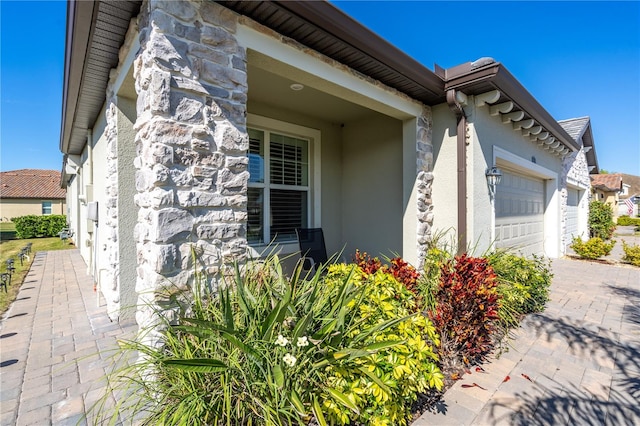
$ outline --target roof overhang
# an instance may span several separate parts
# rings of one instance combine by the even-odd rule
[[[558,146],[557,151],[564,148],[566,152],[574,152],[579,150],[580,146],[505,67],[500,63],[489,58],[485,58],[474,62],[470,62],[447,69],[436,67],[436,72],[445,82],[444,87],[445,91],[453,89],[468,95],[479,95],[492,92],[497,94],[491,101],[496,105],[506,105],[505,114],[513,114],[509,117],[515,117],[520,119],[512,121],[534,123],[529,127],[540,127],[537,134],[545,135],[545,142],[554,141],[559,141],[562,147]]]
[[[350,67],[426,104],[431,105],[444,101],[443,81],[431,71],[326,1],[298,2],[276,1],[219,1],[222,5]],[[60,150],[65,154],[80,154],[84,148],[88,129],[92,128],[105,101],[110,70],[118,65],[118,52],[123,43],[131,19],[137,15],[142,2],[137,0],[97,0],[93,1],[71,0],[68,5]]]
[[[582,135],[582,141],[589,170],[589,174],[599,174],[599,168],[596,153],[592,131],[590,121]]]
[[[353,69],[428,105],[434,105],[444,101],[443,81],[432,71],[355,20],[327,1],[218,1],[218,3],[265,26]]]
[[[67,28],[65,54],[61,132],[60,139],[60,150],[65,154],[80,154],[86,143],[87,130],[92,128],[105,101],[110,70],[118,65],[118,54],[131,20],[138,12],[142,1],[118,0],[96,1],[72,0],[67,3]]]

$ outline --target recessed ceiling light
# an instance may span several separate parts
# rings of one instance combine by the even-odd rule
[[[299,91],[303,89],[305,87],[302,84],[298,83],[294,83],[290,85],[290,89],[295,91]]]

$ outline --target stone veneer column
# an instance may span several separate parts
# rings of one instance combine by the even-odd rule
[[[418,214],[417,245],[418,243],[418,263],[417,267],[420,271],[423,266],[427,251],[428,244],[432,237],[431,232],[433,221],[433,204],[431,196],[432,194],[433,172],[432,115],[430,107],[425,107],[422,114],[417,121],[417,139],[416,143],[417,157],[417,182],[418,198],[417,202]]]
[[[560,204],[561,220],[560,231],[563,253],[566,245],[571,241],[565,241],[568,198],[568,183],[570,182],[576,185],[583,187],[586,191],[590,191],[591,183],[589,175],[589,170],[584,149],[580,149],[579,151],[569,154],[562,159],[562,174],[560,180]]]
[[[246,53],[234,37],[237,23],[235,14],[213,2],[163,1],[150,0],[143,3],[139,20],[141,51],[133,66],[138,99],[136,129],[136,201],[139,211],[135,234],[137,246],[138,264],[136,289],[139,295],[139,304],[136,318],[141,328],[154,325],[154,311],[163,301],[160,293],[167,289],[188,289],[192,283],[194,270],[189,258],[192,247],[196,248],[208,272],[214,274],[221,272],[221,267],[236,260],[243,261],[246,255],[246,196],[248,177],[246,152],[248,148],[245,116],[247,96]],[[155,345],[157,336],[147,335],[146,343]]]
[[[118,243],[118,157],[117,130],[117,108],[115,102],[115,96],[108,90],[106,113],[106,126],[104,132],[107,142],[107,156],[106,209],[105,225],[107,229],[107,241],[105,242],[109,268],[105,272],[104,276],[100,276],[102,271],[98,271],[95,280],[100,282],[100,289],[107,303],[107,313],[112,320],[118,317],[119,308],[118,285],[119,267],[118,262],[119,258]]]

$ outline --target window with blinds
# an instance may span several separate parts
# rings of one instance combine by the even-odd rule
[[[248,187],[248,228],[247,237],[250,244],[291,241],[296,239],[295,228],[307,227],[309,214],[308,208],[309,198],[309,140],[302,139],[264,130],[249,129],[249,169],[250,175]]]
[[[42,209],[42,215],[51,215],[52,213],[52,202],[48,201],[44,201],[41,203]]]

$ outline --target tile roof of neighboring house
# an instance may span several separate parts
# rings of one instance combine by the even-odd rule
[[[48,199],[64,199],[67,191],[60,186],[61,172],[53,170],[27,169],[21,169],[12,171],[0,172],[0,198],[25,198]]]
[[[559,120],[558,122],[573,139],[577,141],[581,137],[585,130],[588,123],[589,123],[590,119],[589,117],[581,117],[579,118],[575,118],[564,120]]]
[[[618,191],[622,190],[622,184],[623,182],[621,174],[596,174],[591,176],[591,182],[593,187],[606,191]]]

